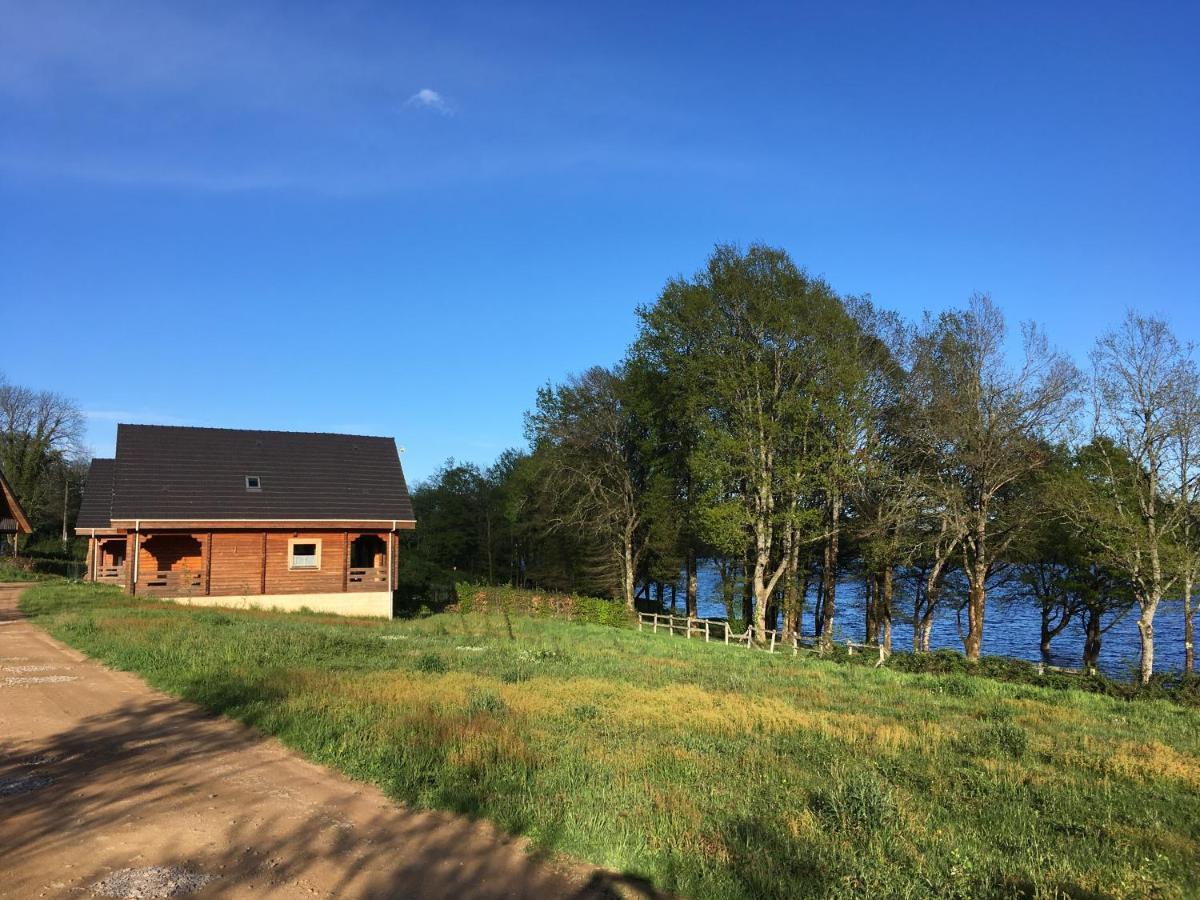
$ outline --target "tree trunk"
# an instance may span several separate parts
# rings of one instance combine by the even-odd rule
[[[634,558],[633,543],[631,535],[626,535],[623,545],[623,582],[624,598],[627,608],[631,613],[635,611],[636,607],[635,597],[636,589],[635,579],[636,575]]]
[[[880,581],[880,589],[877,607],[877,620],[882,633],[881,642],[885,657],[890,655],[892,650],[892,604],[894,589],[894,573],[893,568],[889,563],[883,569]]]
[[[1137,624],[1140,636],[1141,651],[1140,670],[1140,681],[1143,685],[1149,683],[1153,674],[1154,652],[1154,638],[1153,621],[1159,600],[1157,596],[1140,603],[1141,611]]]
[[[685,604],[688,616],[694,617],[698,615],[698,583],[697,560],[694,548],[689,548],[687,555],[686,599]]]
[[[656,603],[659,610],[664,609],[665,589],[664,583],[660,581],[656,581],[655,584]]]
[[[1101,610],[1089,606],[1085,620],[1085,640],[1083,654],[1083,662],[1085,669],[1091,670],[1098,666],[1102,644]]]
[[[817,575],[817,580],[816,595],[814,607],[813,633],[814,637],[819,637],[823,630],[824,594],[825,581],[824,578],[824,565],[822,561],[820,571]]]
[[[968,599],[968,630],[964,641],[965,655],[968,660],[974,662],[980,659],[984,627],[986,599],[987,556],[985,527],[982,520],[976,526],[971,542],[973,546],[970,558],[964,560],[969,584]]]
[[[743,621],[748,624],[753,623],[753,585],[748,565],[743,571],[742,614]]]
[[[784,614],[783,631],[785,635],[790,636],[797,633],[804,600],[799,595],[799,542],[793,538],[787,560],[787,565],[784,575],[784,586],[783,609]]]
[[[1045,662],[1049,662],[1051,649],[1051,642],[1053,635],[1050,624],[1050,619],[1052,611],[1052,605],[1043,600],[1041,603],[1041,617],[1040,640],[1039,646],[1041,659]]]
[[[942,559],[935,561],[926,579],[925,592],[925,606],[919,622],[914,621],[914,652],[929,652],[933,618],[942,585],[943,574],[945,570],[946,560]]]
[[[1194,614],[1192,598],[1193,588],[1193,575],[1190,569],[1184,576],[1184,646],[1185,652],[1184,671],[1191,674],[1194,670]]]
[[[836,580],[838,563],[841,498],[835,491],[829,501],[829,520],[830,532],[825,551],[824,586],[822,601],[822,628],[820,634],[821,649],[823,653],[832,649],[836,593]]]
[[[869,570],[865,573],[863,581],[864,601],[864,643],[878,643],[878,621],[876,613],[876,607],[878,595],[878,581],[876,573]]]

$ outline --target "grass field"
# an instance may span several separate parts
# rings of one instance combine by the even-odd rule
[[[48,583],[27,591],[22,605],[51,634],[111,665],[139,673],[155,686],[276,735],[311,758],[378,785],[398,800],[481,816],[532,838],[537,846],[645,877],[661,888],[693,897],[836,896],[907,897],[1188,897],[1200,895],[1200,711],[1164,701],[1131,701],[962,676],[911,675],[759,653],[612,628],[515,617],[513,641],[501,619],[446,613],[415,621],[373,622],[316,615],[200,610],[134,601],[111,588]]]

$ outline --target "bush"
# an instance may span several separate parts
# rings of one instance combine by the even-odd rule
[[[415,662],[415,667],[418,671],[429,674],[438,674],[447,672],[449,667],[443,658],[435,653],[428,652],[420,655]]]
[[[460,583],[456,585],[457,610],[464,613],[477,612],[486,613],[496,610],[504,610],[511,614],[542,616],[556,616],[570,620],[615,627],[629,627],[634,620],[620,601],[570,594],[560,594],[513,588],[509,586],[489,586]]]
[[[490,691],[482,691],[470,694],[467,706],[467,714],[471,717],[485,713],[495,715],[505,712],[507,707],[502,698]]]
[[[955,738],[954,745],[959,752],[975,756],[991,756],[1002,754],[1019,759],[1026,754],[1029,744],[1029,737],[1025,729],[1009,721],[999,720],[990,722],[980,730]]]
[[[865,834],[892,828],[897,822],[899,815],[898,805],[888,785],[876,773],[856,772],[847,777],[835,777],[833,788],[814,797],[813,803],[814,811],[841,832]]]

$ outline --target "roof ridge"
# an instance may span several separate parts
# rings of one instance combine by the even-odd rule
[[[302,435],[365,438],[396,441],[394,435],[375,435],[340,432],[294,430],[282,429],[238,428],[211,426],[190,426],[147,423],[117,423],[118,430],[122,428],[148,428],[184,431],[202,431],[236,433],[260,434]]]

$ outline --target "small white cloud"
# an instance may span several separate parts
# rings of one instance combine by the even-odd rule
[[[405,107],[430,109],[445,115],[452,115],[454,111],[449,102],[438,92],[429,88],[423,88],[409,98],[405,103]]]

